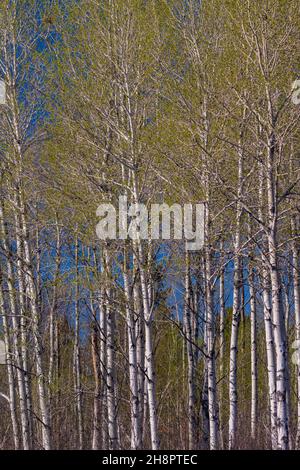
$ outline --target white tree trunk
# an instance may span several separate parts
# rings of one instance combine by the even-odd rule
[[[295,324],[296,336],[295,338],[297,342],[298,348],[296,352],[297,362],[296,366],[297,394],[297,423],[296,446],[295,444],[296,449],[300,449],[300,355],[299,351],[300,345],[300,281],[299,268],[300,270],[299,261],[299,256],[298,239],[296,242],[295,239],[292,243],[292,263],[293,285],[294,308],[295,316]],[[297,224],[292,220],[292,230],[294,237],[297,232]]]
[[[270,418],[270,425],[271,445],[273,450],[277,449],[277,413],[276,390],[276,362],[273,331],[272,320],[272,311],[270,299],[270,281],[267,263],[266,246],[265,239],[263,239],[261,249],[262,253],[261,268],[262,277],[261,282],[263,306],[263,310],[265,331],[265,336],[267,359],[268,386],[269,396]],[[259,172],[259,217],[261,221],[264,221],[264,215],[263,211],[264,203],[264,196],[263,192],[264,184],[264,169],[263,165],[260,165]]]
[[[289,445],[288,414],[288,407],[287,403],[288,391],[287,386],[288,380],[288,363],[285,325],[283,312],[280,306],[280,283],[278,267],[277,221],[278,217],[277,198],[277,191],[275,179],[275,137],[272,132],[268,142],[267,163],[267,188],[268,210],[268,233],[267,237],[268,245],[268,253],[270,272],[271,288],[272,308],[273,326],[276,357],[276,389],[277,411],[277,429],[278,449],[283,450],[288,449]]]
[[[143,308],[141,304],[141,294],[140,281],[138,273],[138,265],[135,257],[134,256],[135,276],[136,277],[133,289],[134,303],[134,307],[136,318],[136,322],[135,326],[136,330],[137,352],[138,393],[139,415],[139,433],[141,441],[141,447],[144,440],[144,434],[145,428],[144,424],[145,410],[145,403],[147,403],[147,391],[145,385],[145,330]]]
[[[51,437],[50,418],[45,385],[45,378],[42,357],[42,343],[40,329],[40,315],[37,300],[36,288],[34,284],[34,274],[32,268],[32,263],[30,251],[27,226],[25,214],[25,206],[24,206],[22,193],[20,192],[19,198],[21,211],[22,236],[25,258],[28,290],[30,299],[31,311],[32,315],[31,318],[34,342],[37,380],[38,384],[39,404],[41,413],[42,435],[42,445],[45,450],[51,450]]]
[[[204,449],[207,450],[209,449],[209,413],[208,390],[208,378],[206,360],[203,372],[203,384],[201,394],[201,404],[202,426],[202,432],[204,445]]]
[[[190,274],[190,265],[189,252],[185,249],[185,284],[184,307],[184,327],[186,339],[187,356],[188,374],[188,433],[189,449],[191,450],[196,449],[196,398],[195,369],[195,353],[193,343],[194,343],[191,313],[191,297]]]
[[[92,326],[91,336],[92,358],[94,376],[95,386],[94,392],[93,411],[92,438],[92,450],[99,450],[101,446],[100,413],[100,400],[101,396],[100,377],[100,359],[98,331],[98,326],[96,318],[93,307],[92,309],[94,316],[94,320]]]
[[[55,334],[56,321],[55,320],[55,313],[57,305],[57,285],[60,271],[60,267],[61,259],[60,252],[61,248],[60,243],[60,231],[57,219],[56,221],[56,244],[55,267],[55,271],[53,279],[53,284],[52,299],[50,307],[49,324],[49,366],[48,375],[49,397],[49,406],[51,411],[52,399],[52,384],[55,378],[55,367],[57,362],[57,358],[58,352],[56,347]]]
[[[216,450],[218,447],[218,427],[217,404],[216,378],[215,345],[215,326],[213,308],[213,298],[211,284],[211,256],[209,244],[209,208],[206,206],[205,225],[205,237],[206,241],[205,254],[205,281],[206,303],[206,326],[207,362],[208,397],[209,426],[210,436],[209,442],[210,442],[210,450]]]
[[[248,277],[250,300],[250,312],[251,334],[251,401],[251,436],[254,441],[257,435],[257,416],[258,394],[258,388],[257,365],[257,326],[256,303],[255,276],[253,268],[250,265],[248,272]]]
[[[101,422],[101,445],[103,450],[108,449],[108,431],[107,398],[107,384],[108,386],[107,377],[107,320],[105,300],[106,298],[105,290],[102,286],[100,289],[99,310],[100,320],[99,318],[100,334],[100,371],[101,381],[100,386],[101,408],[100,418]]]
[[[138,236],[135,244],[140,276],[145,326],[145,372],[147,385],[148,403],[149,411],[150,429],[152,450],[158,450],[160,445],[157,426],[157,412],[155,382],[155,375],[153,351],[152,332],[152,324],[153,310],[151,306],[150,307],[148,285],[146,273],[144,267],[145,260],[143,247],[141,239]],[[139,203],[138,191],[137,187],[136,176],[133,172],[133,190],[135,203]]]
[[[220,305],[219,318],[219,384],[220,382],[219,391],[219,416],[220,438],[220,444],[222,449],[224,449],[223,424],[223,415],[224,393],[224,389],[223,385],[224,377],[225,339],[225,274],[225,268],[222,266],[221,269],[219,284],[219,301]],[[223,240],[220,245],[221,263],[224,264],[224,258],[223,254],[224,246]]]
[[[139,405],[138,384],[137,357],[137,346],[135,322],[136,321],[133,300],[130,291],[129,272],[128,274],[129,266],[127,248],[125,245],[124,252],[124,267],[123,272],[124,286],[126,305],[126,317],[128,341],[129,376],[130,388],[131,421],[131,449],[135,450],[140,449],[141,445],[140,422],[140,417],[139,413],[140,409]]]
[[[222,265],[220,274],[219,287],[219,301],[220,305],[219,318],[219,384],[220,382],[219,391],[219,417],[220,439],[220,445],[223,450],[224,448],[223,423],[223,414],[224,392],[223,381],[224,383],[224,375],[225,341],[225,277],[225,269],[223,266],[225,257],[223,253],[224,249],[224,244],[223,239],[220,244],[220,248],[221,262]]]
[[[31,438],[30,434],[28,401],[29,397],[26,393],[25,379],[27,371],[25,355],[27,354],[26,347],[27,340],[25,343],[26,335],[25,328],[24,308],[22,308],[22,303],[20,303],[20,326],[22,347],[19,346],[19,327],[17,317],[17,308],[15,300],[15,294],[13,270],[9,249],[8,235],[4,219],[4,215],[2,205],[0,205],[0,217],[1,229],[3,236],[3,247],[6,254],[7,262],[7,281],[8,289],[9,305],[12,316],[12,324],[13,332],[12,336],[13,340],[14,362],[16,369],[21,418],[21,425],[23,449],[28,451],[30,448],[30,442]],[[23,284],[20,280],[20,271],[18,268],[18,281],[20,294],[23,300]],[[19,244],[19,235],[17,235],[17,254],[19,257],[20,253],[18,248]]]
[[[233,305],[231,331],[230,346],[229,382],[229,426],[228,443],[229,449],[234,449],[236,441],[238,396],[237,385],[237,367],[238,345],[238,335],[240,319],[240,282],[241,270],[240,253],[239,255],[241,236],[240,232],[242,209],[241,203],[242,191],[243,167],[243,159],[242,152],[239,152],[238,173],[238,198],[236,212],[236,226],[234,246],[234,268]]]
[[[111,305],[111,290],[108,285],[105,292],[106,317],[107,339],[106,337],[107,355],[107,398],[108,420],[109,449],[114,450],[118,450],[119,444],[117,418],[116,391],[115,355],[115,318],[114,309]],[[105,262],[105,269],[107,273],[110,265],[110,259],[107,248],[104,252]]]
[[[82,399],[81,369],[80,339],[80,319],[79,296],[79,265],[78,252],[79,248],[77,234],[75,240],[75,297],[74,301],[75,305],[75,309],[74,313],[75,317],[75,331],[74,344],[73,359],[74,381],[75,404],[77,422],[77,430],[78,438],[79,450],[83,450],[83,422]]]
[[[17,73],[17,36],[13,30],[11,49],[13,51],[10,61],[8,57],[10,51],[5,48],[6,79],[7,79],[9,91],[8,96],[8,104],[11,114],[11,122],[14,151],[13,157],[15,168],[14,207],[16,226],[16,233],[22,244],[24,251],[24,263],[27,291],[30,302],[31,318],[31,323],[34,342],[34,348],[39,399],[39,404],[41,413],[42,435],[42,447],[47,450],[51,449],[50,426],[50,418],[45,387],[45,380],[42,359],[42,346],[40,334],[40,316],[35,281],[34,271],[33,271],[26,216],[26,206],[22,186],[24,155],[22,145],[22,136],[20,130],[20,110],[18,104],[16,85]],[[17,5],[13,5],[14,10]],[[22,276],[18,276],[20,281]],[[13,29],[16,25],[12,25]]]
[[[3,287],[3,282],[0,278],[1,287],[0,285],[0,310],[2,318],[3,323],[4,339],[6,355],[6,364],[8,380],[8,384],[9,394],[8,398],[12,425],[13,437],[15,450],[18,450],[20,446],[20,442],[18,425],[17,414],[17,408],[15,392],[15,383],[13,370],[12,357],[12,352],[10,336],[9,327],[9,320],[6,313],[5,306]],[[2,278],[2,273],[0,273],[0,277]]]

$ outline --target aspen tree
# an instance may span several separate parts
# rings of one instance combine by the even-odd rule
[[[0,271],[0,280],[1,284],[0,291],[0,311],[3,318],[4,340],[6,356],[6,363],[8,379],[9,391],[9,403],[12,426],[13,437],[15,450],[19,450],[20,442],[19,431],[17,415],[17,407],[15,389],[15,382],[13,370],[13,350],[11,346],[11,341],[9,327],[9,319],[5,310],[4,290],[3,287],[2,273]]]

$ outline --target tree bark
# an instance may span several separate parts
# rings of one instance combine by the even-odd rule
[[[256,301],[255,278],[255,274],[253,269],[250,265],[248,272],[249,291],[250,297],[250,312],[251,334],[251,371],[251,436],[254,441],[257,436],[257,416],[258,394],[258,388],[257,365],[257,322]]]
[[[2,272],[0,272],[0,310],[2,318],[3,324],[4,339],[6,355],[6,365],[8,380],[9,397],[10,418],[11,416],[12,427],[14,446],[15,450],[19,450],[20,444],[19,430],[17,416],[17,406],[15,392],[15,381],[14,377],[13,368],[12,358],[13,354],[11,344],[11,339],[9,329],[9,319],[8,319],[5,307],[5,295],[3,289]]]
[[[129,375],[130,387],[131,424],[131,449],[136,450],[141,448],[140,418],[139,412],[140,410],[139,404],[138,385],[137,354],[137,344],[135,322],[136,321],[133,301],[130,290],[129,273],[129,263],[127,249],[125,245],[124,252],[124,266],[123,273],[126,308],[126,318],[128,342]]]
[[[239,254],[241,239],[241,225],[242,207],[241,203],[242,191],[243,167],[243,159],[242,150],[240,150],[238,157],[238,198],[236,212],[236,223],[234,247],[234,256],[233,303],[230,346],[229,382],[229,404],[230,408],[229,415],[229,428],[228,441],[229,449],[234,449],[236,441],[238,402],[237,379],[237,368],[238,346],[238,337],[240,318],[240,295],[241,271],[240,252]]]
[[[300,355],[299,351],[300,347],[300,281],[299,268],[300,270],[299,261],[299,253],[298,240],[293,240],[292,245],[292,264],[293,286],[294,307],[295,317],[295,327],[296,333],[295,338],[297,342],[297,347],[296,356],[297,360],[296,367],[297,393],[297,426],[296,441],[295,445],[296,449],[300,449]],[[296,221],[292,219],[292,234],[295,236],[297,232],[297,225]]]

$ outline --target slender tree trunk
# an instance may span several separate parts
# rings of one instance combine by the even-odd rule
[[[27,312],[26,299],[27,295],[26,290],[26,280],[25,276],[26,272],[24,262],[24,250],[21,235],[21,230],[20,221],[16,211],[14,215],[15,223],[17,254],[17,268],[18,294],[20,312],[21,316],[20,316],[21,354],[22,364],[24,375],[25,396],[27,408],[27,414],[29,438],[29,447],[32,447],[33,431],[33,407],[28,369],[28,351],[27,347],[29,338],[28,330],[28,326],[30,323],[30,319]],[[11,289],[12,293],[11,300],[14,301],[13,293],[14,289],[12,284]]]
[[[276,356],[276,388],[277,410],[277,427],[278,449],[283,450],[288,449],[289,443],[288,420],[288,408],[287,403],[288,391],[287,387],[288,379],[288,369],[287,350],[285,326],[283,312],[280,306],[280,285],[278,261],[277,222],[278,215],[277,212],[277,192],[274,173],[275,137],[272,133],[268,142],[267,167],[267,188],[268,210],[268,237],[267,235],[271,286],[272,310],[274,337]]]
[[[276,390],[276,363],[273,332],[272,323],[272,310],[270,300],[270,290],[269,273],[262,260],[263,265],[262,270],[262,290],[263,308],[264,316],[265,334],[267,358],[268,383],[269,395],[270,414],[271,432],[271,437],[272,449],[277,449],[277,413]]]
[[[263,237],[262,244],[262,262],[261,267],[262,277],[261,281],[264,319],[267,362],[268,380],[269,402],[270,411],[271,441],[272,448],[273,450],[277,449],[277,413],[276,390],[276,364],[273,329],[272,322],[272,309],[270,299],[270,284],[269,271],[267,265],[267,256],[265,252],[267,249],[265,240]],[[262,222],[264,219],[264,215],[263,211],[264,203],[264,196],[263,192],[264,184],[264,168],[262,163],[259,168],[259,217]]]
[[[277,427],[278,449],[284,450],[288,448],[289,437],[288,432],[287,392],[287,380],[286,376],[288,372],[287,369],[287,357],[286,340],[284,332],[284,319],[282,316],[280,306],[280,287],[278,275],[276,247],[275,249],[276,243],[272,235],[269,235],[269,246],[270,262],[271,266],[270,271],[271,284],[272,294],[271,293],[272,301],[273,323],[276,357],[276,388],[277,410]]]
[[[193,344],[194,340],[193,335],[191,313],[191,300],[190,271],[190,260],[189,253],[186,248],[185,253],[185,285],[184,308],[184,325],[186,340],[187,355],[188,375],[188,431],[189,449],[191,450],[196,449],[196,402],[195,365],[194,348]]]
[[[208,389],[208,375],[207,373],[206,360],[205,363],[203,374],[203,384],[201,394],[201,403],[202,425],[202,432],[204,445],[204,449],[208,450],[209,448],[209,412]]]
[[[20,442],[18,422],[17,417],[17,408],[15,392],[15,382],[13,370],[12,355],[12,351],[10,335],[9,328],[9,320],[6,313],[3,288],[2,273],[0,273],[0,310],[2,318],[3,324],[4,339],[6,355],[6,364],[8,381],[9,397],[9,404],[12,427],[14,446],[15,450],[18,450],[20,446]]]
[[[224,382],[224,375],[225,343],[225,278],[225,268],[222,267],[220,272],[219,291],[219,301],[220,305],[219,322],[219,380],[220,384],[219,389],[219,416],[220,436],[220,440],[221,448],[224,449],[223,422],[224,391],[223,380]],[[224,264],[224,255],[223,257],[224,244],[222,240],[220,247],[221,257],[221,263]]]
[[[79,449],[82,450],[83,448],[83,422],[82,399],[81,369],[80,339],[80,316],[79,293],[79,253],[78,239],[76,234],[75,243],[75,313],[75,330],[74,345],[73,358],[74,380],[74,385],[75,399],[77,419],[77,429]]]
[[[239,152],[238,173],[238,197],[236,213],[236,226],[234,246],[234,268],[233,305],[231,331],[230,346],[229,382],[229,404],[230,408],[229,415],[229,429],[228,440],[229,449],[234,449],[236,442],[238,407],[237,374],[238,341],[238,335],[240,319],[240,300],[241,266],[239,250],[240,250],[240,240],[241,236],[240,232],[242,209],[241,203],[242,191],[243,167],[243,160],[242,151]]]
[[[209,210],[206,206],[205,227],[206,234],[205,235],[205,281],[206,303],[206,323],[207,361],[208,395],[209,428],[210,432],[210,449],[214,450],[218,448],[218,427],[217,404],[216,379],[215,346],[215,329],[213,307],[213,297],[211,287],[211,257],[209,241],[209,226],[210,222],[209,217]]]
[[[237,364],[238,342],[238,334],[240,318],[240,314],[239,310],[240,306],[240,278],[239,255],[237,255],[235,260],[234,277],[233,311],[232,318],[230,349],[230,364],[229,387],[230,418],[229,419],[229,449],[234,449],[236,439],[237,417],[238,394],[237,389]]]
[[[108,426],[109,448],[112,450],[118,450],[119,444],[117,418],[116,391],[115,355],[115,319],[114,308],[110,305],[111,299],[111,290],[108,284],[105,292],[106,316],[107,340],[106,344],[107,348],[107,398],[108,420]],[[107,248],[105,250],[105,268],[107,273],[110,265],[110,259]]]
[[[29,243],[27,225],[25,215],[25,209],[24,204],[22,201],[22,194],[20,194],[21,215],[22,229],[22,235],[24,247],[25,260],[27,273],[27,281],[32,315],[31,319],[34,339],[36,369],[38,384],[39,402],[41,414],[42,426],[42,445],[45,450],[51,450],[51,435],[50,418],[45,385],[45,379],[42,358],[42,344],[40,330],[40,315],[38,306],[36,289],[34,283],[34,275],[31,268],[32,264]]]
[[[296,367],[297,389],[297,423],[296,446],[295,444],[296,449],[300,449],[300,355],[299,351],[300,347],[300,281],[299,268],[300,270],[299,261],[299,250],[298,246],[297,241],[293,240],[292,245],[292,263],[293,285],[294,308],[295,316],[295,324],[297,347],[296,355],[297,361]],[[293,219],[292,221],[292,232],[294,236],[297,232],[297,225]]]
[[[24,450],[29,450],[31,437],[30,435],[29,418],[28,414],[29,412],[28,404],[29,398],[26,393],[25,379],[27,371],[26,367],[27,363],[25,356],[27,355],[26,346],[27,341],[23,345],[23,341],[27,340],[24,329],[25,325],[24,318],[25,312],[21,302],[20,305],[20,324],[22,347],[19,346],[19,327],[17,317],[17,309],[15,295],[13,269],[9,247],[9,243],[6,225],[4,219],[3,207],[0,204],[0,213],[1,229],[3,236],[3,246],[7,259],[7,281],[8,289],[9,305],[12,316],[14,363],[16,367],[18,389],[20,408],[21,421],[22,441]],[[22,273],[20,271],[20,260],[18,260],[18,270],[19,292],[23,299],[23,285],[20,281]],[[17,234],[17,255],[20,256],[19,243],[19,234]]]
[[[250,265],[248,273],[249,290],[250,298],[250,308],[251,338],[251,436],[254,441],[257,436],[257,416],[258,394],[258,388],[257,365],[257,325],[256,302],[255,277],[253,268]]]
[[[101,424],[100,419],[100,400],[101,396],[100,375],[101,375],[100,368],[100,358],[99,345],[98,330],[98,326],[96,318],[93,321],[91,335],[92,357],[93,370],[94,374],[95,387],[94,391],[93,414],[92,442],[92,450],[99,450],[101,446],[101,433],[100,428]]]
[[[101,407],[100,417],[101,425],[101,445],[103,450],[108,449],[108,418],[107,395],[108,383],[107,372],[108,374],[107,365],[107,314],[105,302],[106,302],[106,295],[105,290],[102,286],[100,289],[99,312],[100,317],[99,321],[100,331],[100,371],[101,381],[100,385]]]
[[[138,375],[137,379],[138,383],[138,398],[139,412],[138,410],[139,418],[139,428],[138,433],[141,437],[141,447],[143,443],[144,431],[144,427],[145,405],[147,393],[145,389],[145,342],[144,319],[143,308],[141,304],[141,296],[140,281],[138,273],[138,267],[136,257],[134,257],[135,273],[136,278],[134,284],[133,290],[134,302],[134,307],[136,319],[135,327],[136,329],[137,353],[137,371]]]
[[[153,351],[152,330],[152,324],[153,310],[150,305],[147,279],[144,264],[145,260],[143,247],[141,239],[137,236],[136,244],[140,277],[145,325],[145,372],[147,384],[148,400],[149,411],[150,429],[152,450],[158,450],[160,445],[157,426],[157,411],[156,398],[155,375]],[[138,191],[136,179],[136,175],[133,172],[133,187],[135,204],[139,202]]]
[[[20,112],[16,90],[17,68],[17,36],[13,30],[12,39],[12,61],[8,60],[8,52],[5,48],[5,60],[7,68],[7,79],[9,91],[8,96],[8,104],[10,109],[14,151],[14,160],[16,175],[16,182],[14,190],[14,207],[16,226],[16,232],[21,241],[24,251],[24,263],[27,291],[30,303],[31,317],[31,322],[33,337],[37,379],[42,430],[42,447],[48,451],[51,447],[50,419],[45,387],[45,380],[42,359],[42,349],[40,333],[40,318],[34,272],[32,265],[31,252],[29,244],[29,237],[27,224],[26,205],[22,187],[24,156],[22,141],[22,133],[20,130]],[[17,6],[13,5],[14,13]],[[18,276],[20,281],[22,276]]]
[[[126,317],[128,341],[129,369],[130,393],[131,417],[131,449],[138,450],[141,446],[140,421],[139,409],[140,410],[139,404],[138,385],[137,360],[137,347],[135,323],[135,315],[133,301],[130,291],[130,286],[128,270],[129,270],[129,263],[127,249],[125,245],[124,252],[124,268],[123,272],[126,307]]]
[[[49,396],[49,407],[51,413],[52,405],[52,385],[55,378],[55,368],[57,360],[57,356],[58,352],[56,348],[55,333],[55,328],[56,324],[55,313],[57,305],[57,286],[60,270],[60,265],[61,261],[60,254],[60,230],[58,225],[58,221],[56,221],[56,246],[55,267],[55,271],[53,280],[53,284],[52,301],[50,306],[49,325],[49,367],[48,374]]]

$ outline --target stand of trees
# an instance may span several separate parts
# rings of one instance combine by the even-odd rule
[[[300,449],[300,363],[296,348],[300,341],[300,126],[300,106],[292,102],[292,87],[300,68],[300,2],[296,0],[81,0],[2,0],[0,11],[0,77],[6,88],[6,103],[0,105],[0,333],[6,349],[6,364],[0,366],[1,449],[232,449],[249,448]],[[118,206],[120,194],[127,197],[129,204],[176,203],[205,203],[205,240],[203,249],[190,252],[183,240],[98,240],[96,208],[104,201]]]

